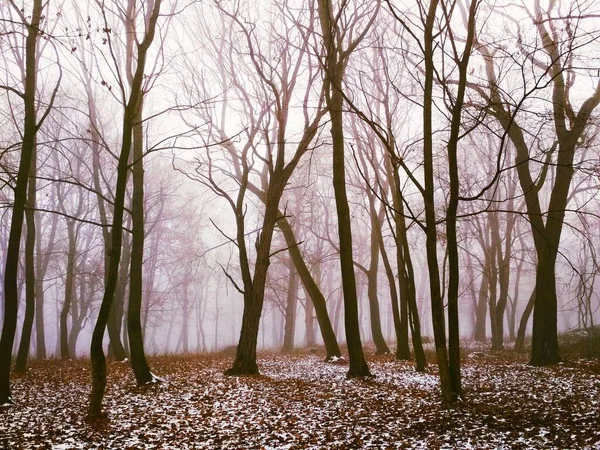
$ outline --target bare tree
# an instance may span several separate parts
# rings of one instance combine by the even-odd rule
[[[18,19],[15,21],[27,29],[25,44],[25,74],[22,91],[16,86],[1,86],[22,99],[24,107],[23,128],[21,154],[14,192],[14,203],[11,220],[10,231],[5,261],[4,286],[4,313],[2,333],[0,340],[0,404],[13,403],[10,388],[10,377],[11,357],[17,322],[18,298],[18,265],[23,221],[27,199],[27,191],[30,172],[35,153],[36,135],[40,127],[49,113],[58,87],[55,88],[47,108],[38,121],[36,102],[37,98],[38,46],[44,6],[41,0],[34,0],[30,17],[15,2],[11,0],[8,6]]]
[[[137,63],[130,88],[129,96],[122,90],[122,102],[124,106],[122,129],[122,140],[118,163],[113,218],[111,229],[111,251],[106,282],[105,291],[92,337],[90,352],[92,372],[92,387],[88,411],[88,420],[96,420],[103,417],[102,408],[102,401],[106,388],[106,363],[102,343],[116,289],[122,242],[125,193],[129,168],[128,164],[132,145],[133,130],[143,97],[144,72],[149,49],[155,37],[158,19],[160,14],[161,0],[156,0],[148,9],[152,11],[145,22],[146,29],[143,37],[135,43],[137,52]],[[106,26],[107,40],[111,43],[110,28]]]
[[[487,102],[489,113],[495,117],[516,149],[515,166],[526,206],[527,217],[530,223],[537,256],[537,261],[531,364],[541,366],[561,361],[558,345],[556,274],[556,263],[572,180],[575,173],[574,162],[576,151],[587,144],[586,131],[594,111],[600,102],[600,82],[591,95],[582,102],[578,111],[573,107],[572,88],[577,77],[577,70],[574,64],[575,52],[580,48],[585,48],[580,36],[571,30],[580,30],[579,24],[587,18],[562,12],[561,5],[553,3],[549,9],[543,11],[539,1],[535,1],[532,10],[525,10],[532,22],[537,35],[538,44],[529,49],[524,42],[523,30],[517,25],[517,43],[524,60],[518,63],[531,65],[535,70],[533,85],[523,87],[525,95],[516,102],[506,95],[494,61],[501,56],[504,49],[479,41],[477,47],[484,59],[487,81],[487,87],[473,86]],[[556,170],[547,209],[540,199],[540,190],[546,179],[542,175],[536,183],[527,131],[518,119],[518,115],[522,114],[523,104],[534,92],[538,93],[546,86],[550,87],[551,113],[554,135],[550,149],[558,147],[556,152],[548,150],[545,155],[555,164]],[[563,32],[559,30],[558,23],[564,24]]]
[[[359,327],[358,305],[354,267],[351,220],[346,191],[345,154],[343,119],[343,111],[344,97],[342,92],[344,75],[351,54],[366,36],[377,16],[381,4],[377,0],[372,8],[350,12],[348,3],[342,3],[336,12],[330,0],[318,0],[318,14],[323,36],[324,56],[324,79],[327,107],[331,122],[332,151],[333,161],[333,183],[335,195],[338,224],[338,231],[340,246],[340,261],[344,298],[345,325],[350,367],[346,376],[353,377],[371,376],[370,371],[363,353]],[[348,28],[344,29],[340,24],[340,18],[350,16]],[[343,48],[345,37],[349,34],[351,40]],[[356,29],[361,22],[367,20],[361,31]],[[352,33],[347,32],[352,29]]]

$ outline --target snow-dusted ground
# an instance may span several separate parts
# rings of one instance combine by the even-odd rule
[[[410,363],[394,361],[392,356],[374,358],[370,365],[377,378],[366,380],[345,380],[346,365],[324,363],[315,355],[283,356],[262,354],[259,364],[262,373],[260,377],[224,377],[222,372],[230,361],[227,357],[213,356],[158,358],[151,360],[153,370],[168,382],[137,389],[127,363],[109,363],[109,389],[104,400],[110,421],[92,426],[84,422],[85,408],[89,391],[89,369],[87,361],[52,362],[34,363],[29,374],[13,380],[13,395],[18,404],[0,408],[0,449],[185,449],[263,449],[267,450],[320,449],[455,449],[600,448],[600,362],[579,360],[551,368],[533,368],[518,362],[515,356],[498,357],[486,355],[465,359],[463,374],[465,400],[447,409],[440,403],[437,376],[432,372],[424,374],[415,373]]]

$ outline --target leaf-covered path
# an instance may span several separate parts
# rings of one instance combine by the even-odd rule
[[[392,356],[377,358],[371,362],[376,378],[371,380],[345,380],[346,365],[324,364],[316,355],[283,356],[266,354],[260,357],[261,377],[235,378],[222,376],[230,358],[216,355],[154,358],[151,366],[168,382],[145,388],[137,388],[127,363],[109,363],[109,388],[105,402],[110,421],[93,427],[84,422],[85,406],[89,391],[88,361],[52,361],[33,364],[29,374],[14,379],[13,388],[18,405],[0,408],[0,449],[78,449],[82,448],[123,449],[344,449],[375,448],[460,449],[600,448],[600,361],[574,361],[551,368],[532,368],[516,360],[514,356],[467,358],[464,363],[465,401],[446,409],[439,402],[437,376],[433,373],[421,374],[414,372],[410,363],[393,361]]]

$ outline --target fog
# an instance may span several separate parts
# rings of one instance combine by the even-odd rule
[[[476,20],[477,31],[468,66],[464,104],[454,111],[461,81],[458,65],[467,37],[467,9],[453,12],[451,31],[428,56],[419,35],[425,31],[410,2],[350,2],[336,24],[337,54],[325,45],[316,7],[310,2],[206,2],[164,1],[146,59],[130,144],[143,150],[143,248],[141,318],[145,352],[150,355],[221,351],[238,345],[245,308],[259,307],[258,349],[280,350],[290,332],[292,347],[316,347],[325,345],[314,304],[290,250],[297,249],[326,302],[326,311],[339,344],[348,340],[340,249],[352,249],[360,336],[364,345],[395,349],[399,335],[413,342],[417,314],[424,343],[433,343],[431,251],[436,250],[442,311],[447,315],[456,292],[460,339],[487,341],[497,332],[502,346],[511,347],[537,280],[556,285],[557,332],[592,328],[600,321],[596,254],[600,240],[598,182],[597,64],[599,23],[593,2],[565,2],[549,11],[525,3],[507,10],[482,1]],[[12,354],[16,356],[25,324],[27,264],[32,264],[34,318],[28,355],[34,358],[87,357],[105,289],[117,191],[117,168],[124,141],[123,118],[134,89],[138,57],[151,20],[147,2],[50,2],[44,8],[35,56],[35,90],[27,88],[26,37],[31,5],[26,1],[24,17],[11,1],[0,6],[0,209],[0,278],[7,279],[9,237],[15,228],[14,214],[20,162],[24,154],[28,95],[35,110],[35,142],[18,257],[18,314]],[[133,222],[134,168],[140,159],[133,150],[128,159],[120,265],[108,325],[116,334],[104,338],[104,350],[115,359],[113,338],[129,353],[127,322]],[[340,239],[338,193],[334,188],[332,97],[343,94],[344,182],[353,240]],[[427,57],[435,65],[429,126],[424,115]],[[453,181],[448,147],[454,138],[458,177]],[[537,217],[548,234],[558,222],[558,234],[534,236]],[[550,279],[539,274],[539,254],[549,261]],[[457,239],[449,245],[447,223],[456,221]],[[454,184],[458,197],[457,214],[448,214]],[[327,71],[338,57],[341,85]],[[6,282],[1,288],[2,318],[7,317]],[[544,35],[542,17],[553,17],[550,35]],[[258,287],[263,264],[268,266],[263,294]],[[533,313],[525,313],[525,333],[530,335]],[[458,272],[452,265],[452,247],[458,250]],[[433,152],[430,167],[424,156],[429,144]],[[560,196],[564,201],[558,214],[552,207]],[[459,116],[457,135],[452,135],[453,117]],[[432,202],[433,223],[427,216],[428,197]],[[61,327],[70,351],[61,349]],[[373,342],[378,326],[384,343]],[[412,288],[416,310],[407,303]],[[450,287],[450,280],[458,273],[458,286]],[[282,230],[289,225],[294,244]],[[530,154],[524,161],[519,144]],[[544,241],[557,252],[540,248]],[[435,22],[442,29],[443,13]]]

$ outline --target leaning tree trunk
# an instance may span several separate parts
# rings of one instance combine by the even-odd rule
[[[0,404],[13,403],[10,387],[10,372],[13,346],[17,324],[18,300],[18,271],[20,247],[25,207],[27,199],[27,190],[30,167],[34,155],[37,127],[35,98],[36,92],[37,56],[37,41],[42,13],[43,5],[41,0],[34,0],[30,24],[27,31],[25,56],[24,107],[24,130],[21,154],[14,193],[14,201],[5,263],[4,294],[4,313],[2,333],[0,339]]]
[[[533,310],[536,296],[536,288],[532,292],[522,315],[520,321],[514,348],[515,352],[523,352],[527,325],[530,317]]]
[[[299,249],[293,230],[289,222],[285,216],[281,215],[278,225],[284,236],[289,253],[306,292],[312,301],[326,351],[326,362],[334,357],[341,357],[341,352],[338,343],[327,309],[325,298],[310,272]]]
[[[133,120],[132,114],[126,109],[123,127],[123,142],[118,166],[111,240],[111,252],[107,275],[105,279],[105,290],[92,337],[90,352],[92,371],[92,387],[88,411],[88,420],[92,421],[102,418],[102,402],[106,388],[106,363],[102,345],[105,331],[113,301],[117,283],[119,262],[121,251],[125,193],[128,165],[128,156],[131,145],[131,128]]]

